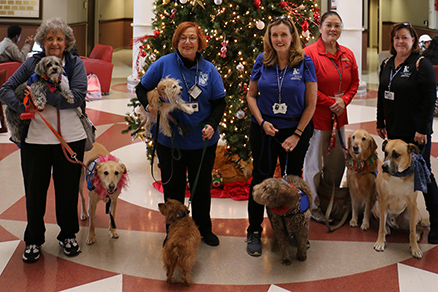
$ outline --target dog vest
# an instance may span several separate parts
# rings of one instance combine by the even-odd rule
[[[100,158],[97,158],[91,162],[88,166],[86,170],[86,173],[87,189],[90,191],[95,189],[93,182],[96,175],[95,170],[96,164],[97,166],[98,160]]]
[[[291,186],[296,189],[297,189],[298,193],[300,196],[300,208],[299,213],[302,213],[308,210],[310,205],[309,200],[306,194],[301,190],[297,188],[293,185],[289,183],[288,184]],[[279,207],[275,208],[270,208],[272,212],[273,212],[280,215],[286,216],[286,215],[286,213],[292,208],[288,207]],[[291,216],[296,214],[299,212],[296,212],[288,215],[287,216]],[[286,179],[284,180],[287,182]]]

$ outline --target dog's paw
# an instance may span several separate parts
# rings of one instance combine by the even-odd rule
[[[117,231],[113,230],[115,231],[110,230],[109,231],[111,238],[113,238],[115,239],[119,238],[119,233],[118,235]]]
[[[351,219],[349,223],[350,225],[350,227],[357,227],[358,225],[357,220],[353,219]]]
[[[411,248],[411,255],[416,258],[421,259],[423,257],[423,253],[419,247],[418,246],[415,248]]]
[[[64,96],[67,102],[71,104],[73,104],[75,102],[73,96],[72,95],[70,96]]]
[[[89,235],[87,238],[86,243],[87,245],[91,245],[95,243],[95,239],[94,236]]]
[[[87,220],[88,217],[87,214],[81,213],[80,218],[81,221],[83,221]]]
[[[291,265],[291,260],[288,258],[284,259],[282,259],[282,265],[288,266]]]
[[[382,242],[378,241],[374,244],[374,250],[375,250],[379,252],[383,252],[385,249],[385,243],[383,240]]]
[[[368,222],[363,222],[360,228],[365,231],[368,230],[369,230],[370,226]]]
[[[194,110],[192,107],[185,105],[183,107],[184,112],[186,112],[187,114],[191,114],[195,111]]]

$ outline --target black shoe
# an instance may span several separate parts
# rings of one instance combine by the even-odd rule
[[[211,232],[207,233],[202,235],[202,236],[205,243],[210,246],[218,246],[219,244],[219,238]]]
[[[261,234],[258,232],[252,232],[254,233],[248,232],[246,241],[247,243],[247,253],[252,256],[261,256],[262,254],[261,238]]]
[[[63,241],[59,241],[60,247],[61,245],[64,249],[64,254],[69,257],[73,257],[78,255],[81,251],[79,246],[75,238],[68,238]]]
[[[29,245],[26,245],[22,258],[24,262],[29,263],[33,263],[37,261],[40,257],[40,246],[33,244]]]

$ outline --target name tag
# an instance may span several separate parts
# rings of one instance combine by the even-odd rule
[[[186,103],[186,105],[190,108],[194,110],[194,112],[198,112],[199,111],[199,107],[197,102],[194,102],[190,103]]]
[[[387,91],[385,91],[384,96],[385,99],[390,100],[394,100],[395,96],[393,92]]]

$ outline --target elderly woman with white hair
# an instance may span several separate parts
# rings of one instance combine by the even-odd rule
[[[20,145],[22,171],[26,198],[27,224],[24,236],[26,246],[22,259],[28,263],[36,262],[39,258],[41,245],[45,242],[45,227],[44,218],[48,190],[51,176],[53,176],[56,205],[56,216],[60,231],[57,238],[66,256],[76,256],[81,252],[76,240],[76,234],[79,230],[78,214],[77,210],[79,181],[81,169],[80,165],[68,161],[60,142],[39,115],[35,115],[24,132]],[[69,104],[60,93],[47,91],[46,95],[47,103],[41,114],[52,126],[60,132],[63,138],[77,155],[77,160],[82,160],[86,136],[84,129],[75,109],[83,105],[87,89],[87,76],[83,62],[79,57],[71,55],[69,51],[75,43],[74,31],[60,18],[53,18],[43,22],[36,32],[35,41],[43,48],[43,52],[34,55],[25,61],[0,89],[0,100],[17,112],[22,113],[26,112],[25,105],[15,95],[14,91],[19,85],[28,81],[34,73],[36,65],[44,56],[56,56],[62,60],[64,73],[61,79],[68,81],[69,87],[74,97],[74,102]],[[26,91],[31,90],[28,85]]]

